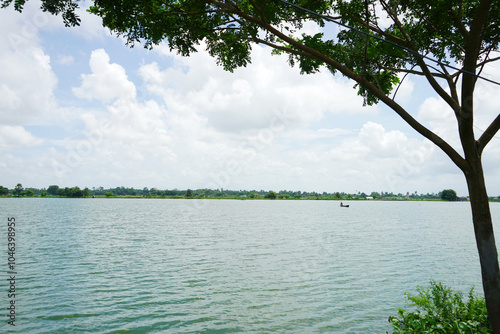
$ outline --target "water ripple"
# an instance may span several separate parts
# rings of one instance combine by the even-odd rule
[[[17,329],[23,333],[81,333],[86,332],[119,333],[384,333],[389,330],[387,318],[404,304],[404,292],[414,292],[416,285],[426,285],[431,277],[465,291],[472,285],[481,290],[480,275],[468,205],[463,203],[373,202],[353,202],[349,210],[340,210],[334,201],[204,201],[196,206],[189,200],[99,200],[27,199],[16,201],[0,200],[0,211],[18,213],[19,228],[18,297],[19,312]],[[491,204],[495,222],[500,220],[500,205]]]

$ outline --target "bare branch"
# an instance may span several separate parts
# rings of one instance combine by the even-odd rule
[[[395,98],[399,89],[408,75],[409,73],[408,71],[403,77],[399,83],[392,97],[392,100],[395,101]]]
[[[445,65],[443,64],[440,65],[445,75],[444,79],[445,78],[448,84],[452,98],[458,103],[459,103],[459,99],[458,92],[456,85],[456,83],[453,79],[453,76],[450,75]]]
[[[482,67],[488,63],[494,62],[500,60],[500,57],[495,57],[497,58],[488,58],[481,62],[477,64],[476,68]],[[491,50],[487,53],[489,54],[489,53]]]
[[[425,76],[425,72],[419,71],[413,69],[415,66],[412,67],[412,69],[399,68],[395,68],[386,66],[378,66],[379,69],[382,69],[392,71],[409,74],[417,75],[421,76]],[[444,74],[437,72],[431,72],[431,75],[441,78],[446,79],[446,77]]]
[[[370,30],[383,36],[389,40],[399,45],[405,46],[407,45],[407,41],[396,36],[388,33],[384,31],[377,26],[372,25],[364,20],[354,15],[350,16],[354,19],[360,24],[364,26]]]
[[[481,136],[477,142],[476,145],[480,155],[486,146],[499,130],[500,128],[500,113],[496,118],[485,131]]]
[[[268,46],[274,49],[299,56],[306,57],[311,57],[311,55],[305,52],[301,52],[301,51],[284,46],[272,43],[268,41],[261,39],[257,37],[253,37],[253,40],[257,43],[263,44]]]

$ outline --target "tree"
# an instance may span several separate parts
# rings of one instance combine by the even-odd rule
[[[441,198],[442,200],[451,201],[457,201],[458,199],[457,195],[455,191],[451,189],[446,189],[441,192]]]
[[[187,189],[186,193],[185,194],[185,198],[193,198],[193,193],[191,189]]]
[[[274,52],[289,54],[289,64],[299,66],[302,73],[311,74],[326,68],[334,74],[339,73],[352,80],[367,106],[381,101],[394,111],[416,131],[440,148],[463,173],[468,187],[477,246],[481,267],[485,297],[494,332],[500,334],[500,270],[482,164],[482,152],[500,128],[499,114],[477,139],[474,132],[474,95],[479,76],[486,65],[500,59],[491,55],[498,50],[500,39],[500,2],[491,0],[412,1],[408,0],[342,0],[336,1],[288,0],[203,0],[167,1],[95,0],[89,11],[101,17],[105,26],[124,38],[132,45],[139,42],[150,48],[164,40],[174,50],[188,57],[202,41],[217,63],[230,71],[249,64],[252,43],[259,43],[272,48]],[[393,94],[406,76],[417,76],[423,78],[453,112],[458,128],[462,154],[426,126],[415,119],[401,102],[397,102]],[[55,14],[62,13],[65,25],[78,25],[80,20],[75,14],[78,0],[42,0],[42,9]],[[322,27],[333,21],[344,26],[335,36],[319,33],[298,35],[305,21],[313,22]],[[26,0],[15,0],[14,5],[20,12]],[[11,4],[13,0],[0,0],[3,6]]]
[[[4,196],[8,194],[9,192],[8,188],[6,188],[2,186],[0,186],[0,196]]]
[[[86,187],[82,192],[82,197],[90,197],[91,195],[90,189]]]
[[[24,188],[23,187],[21,183],[18,183],[15,188],[14,187],[13,193],[15,196],[20,197],[23,193]]]
[[[53,196],[57,195],[58,194],[59,186],[55,185],[50,185],[47,190],[47,193]]]
[[[277,197],[277,193],[273,191],[269,191],[269,192],[266,196],[266,198],[272,199],[276,199]]]

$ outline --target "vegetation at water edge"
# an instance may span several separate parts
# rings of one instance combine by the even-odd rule
[[[398,333],[404,334],[417,333],[426,333],[459,334],[471,333],[492,333],[491,327],[484,298],[475,295],[472,287],[465,299],[462,293],[454,291],[452,289],[432,280],[429,287],[424,288],[419,286],[417,289],[418,295],[406,294],[409,302],[409,306],[417,308],[413,311],[408,311],[398,307],[398,316],[393,316],[389,317],[389,321],[394,329],[393,334]]]
[[[411,193],[375,192],[367,193],[358,191],[354,193],[338,192],[323,192],[282,190],[278,191],[268,190],[247,190],[213,189],[166,189],[150,188],[146,187],[139,189],[124,186],[113,188],[94,187],[81,189],[77,186],[64,188],[57,185],[51,185],[47,188],[25,188],[19,182],[13,190],[0,185],[0,196],[21,197],[62,197],[71,198],[94,197],[112,198],[117,197],[140,198],[164,198],[213,199],[241,199],[302,200],[386,200],[408,200],[455,201],[459,200],[468,201],[467,197],[458,197],[454,190],[449,189],[434,193],[420,194],[416,191]],[[490,197],[490,201],[500,201],[500,196],[496,197]]]

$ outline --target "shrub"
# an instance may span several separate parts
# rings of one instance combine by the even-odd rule
[[[457,201],[458,199],[457,195],[455,191],[451,189],[446,189],[441,192],[441,198],[442,200],[451,201]]]
[[[426,288],[417,287],[418,295],[406,294],[410,306],[416,306],[417,310],[413,312],[409,312],[401,308],[398,308],[398,317],[390,316],[389,321],[395,330],[393,333],[441,333],[445,334],[462,333],[492,333],[484,298],[475,295],[472,287],[468,294],[468,298],[464,301],[462,292],[455,292],[439,283],[431,281],[431,286]]]

